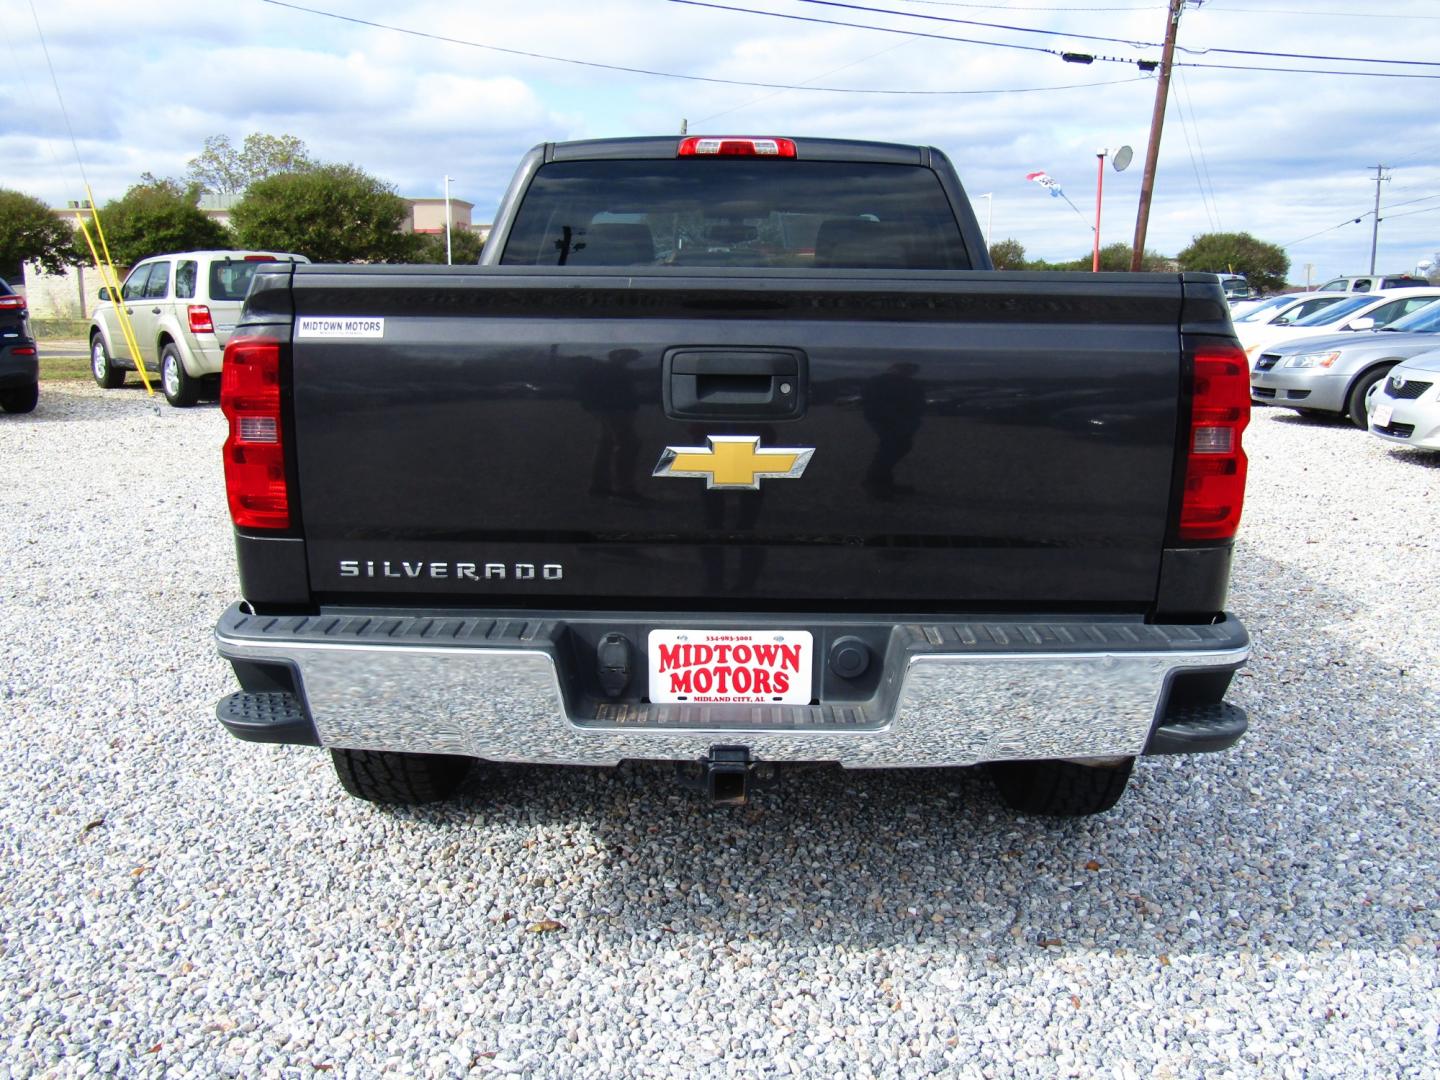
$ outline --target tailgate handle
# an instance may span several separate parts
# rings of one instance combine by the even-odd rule
[[[798,349],[673,348],[665,354],[663,365],[665,414],[676,419],[793,419],[804,415],[808,368],[806,355]]]

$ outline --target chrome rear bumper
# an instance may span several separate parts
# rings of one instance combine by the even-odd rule
[[[568,623],[563,618],[329,613],[316,616],[254,616],[235,605],[215,631],[220,654],[233,662],[286,667],[321,746],[464,755],[495,761],[605,766],[629,759],[689,760],[705,755],[715,745],[743,745],[759,761],[835,762],[853,768],[955,766],[1000,760],[1128,756],[1144,753],[1177,676],[1232,671],[1245,662],[1250,646],[1244,628],[1231,616],[1212,626],[1156,626],[1132,622],[888,622],[889,641],[878,686],[868,700],[822,702],[808,706],[612,704],[580,696],[564,643]],[[752,626],[773,616],[666,617],[671,625]],[[784,625],[811,626],[804,617],[786,617]],[[614,621],[633,625],[638,617],[625,613]],[[601,613],[585,613],[586,621],[605,621]]]

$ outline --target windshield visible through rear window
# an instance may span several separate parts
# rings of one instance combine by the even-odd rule
[[[1403,318],[1391,323],[1383,329],[1401,332],[1440,332],[1440,304],[1432,304]]]
[[[216,301],[240,301],[245,298],[257,267],[264,264],[260,261],[227,260],[211,262],[209,276],[209,299]]]
[[[1363,295],[1354,298],[1340,301],[1332,305],[1323,307],[1302,318],[1292,320],[1290,325],[1297,326],[1325,325],[1338,320],[1364,307],[1374,304],[1374,297]]]
[[[668,160],[555,162],[540,168],[525,196],[501,261],[506,265],[635,266],[894,269],[969,269],[970,264],[954,214],[935,173],[924,167],[875,163],[680,159]]]

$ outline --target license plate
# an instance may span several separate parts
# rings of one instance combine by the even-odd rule
[[[1386,404],[1382,404],[1377,406],[1370,412],[1370,422],[1373,426],[1384,427],[1389,425],[1393,414],[1393,406]]]
[[[683,630],[651,630],[648,640],[649,696],[652,703],[810,704],[813,637],[809,631]]]

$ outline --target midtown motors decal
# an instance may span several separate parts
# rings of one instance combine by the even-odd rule
[[[737,631],[655,630],[649,634],[649,696],[652,703],[810,704],[813,637],[808,631]]]
[[[385,319],[378,317],[301,317],[296,324],[296,338],[329,339],[383,338]]]

